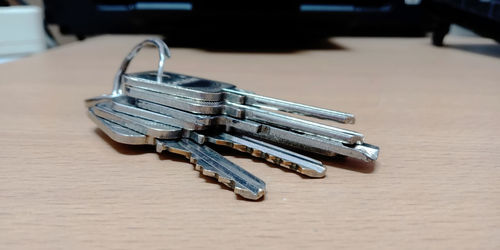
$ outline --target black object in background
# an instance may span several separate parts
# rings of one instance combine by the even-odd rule
[[[190,41],[213,39],[217,40],[241,38],[245,39],[264,40],[278,37],[299,39],[310,38],[319,38],[335,35],[390,35],[419,36],[430,30],[430,22],[420,5],[420,0],[364,0],[304,1],[293,0],[287,1],[219,1],[201,0],[185,1],[179,0],[175,1],[89,0],[44,0],[46,20],[52,24],[58,24],[63,34],[74,34],[81,39],[90,35],[106,33],[123,33],[128,34],[141,33],[166,35],[169,42],[173,39],[181,44]]]
[[[442,46],[444,37],[449,31],[451,23],[454,23],[467,28],[482,36],[492,38],[500,43],[500,0],[428,0],[423,3],[423,5],[432,12],[437,20],[433,30],[432,43],[437,46]]]

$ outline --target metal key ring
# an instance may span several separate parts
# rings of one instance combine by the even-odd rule
[[[115,76],[113,88],[111,96],[115,96],[123,94],[121,88],[122,83],[121,78],[125,72],[129,65],[131,61],[142,48],[149,44],[156,46],[158,49],[159,54],[159,58],[157,76],[157,81],[161,83],[164,66],[165,59],[170,57],[170,52],[168,47],[162,39],[156,38],[150,38],[143,41],[134,47],[131,51],[125,58],[122,63],[118,71]]]

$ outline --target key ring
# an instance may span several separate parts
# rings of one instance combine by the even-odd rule
[[[133,48],[130,53],[126,56],[121,65],[118,71],[115,76],[114,81],[112,93],[111,95],[114,96],[121,95],[122,93],[121,87],[122,83],[121,78],[125,72],[129,65],[131,61],[142,48],[149,44],[156,46],[158,49],[159,54],[159,58],[157,76],[157,81],[160,82],[162,81],[162,76],[164,67],[164,63],[166,58],[170,58],[170,52],[168,46],[161,39],[157,38],[149,38],[140,43]]]
[[[121,87],[122,83],[121,78],[131,61],[141,49],[145,46],[149,44],[155,45],[158,49],[159,53],[159,59],[157,75],[157,81],[160,82],[162,81],[162,76],[164,67],[164,63],[166,58],[170,58],[170,52],[168,47],[161,39],[157,38],[150,38],[143,41],[134,47],[131,51],[125,58],[122,63],[118,71],[115,76],[113,83],[113,89],[111,95],[103,95],[98,97],[90,98],[85,100],[86,106],[89,107],[94,106],[95,104],[109,100],[122,94]]]

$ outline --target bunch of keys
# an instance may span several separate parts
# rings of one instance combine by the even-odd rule
[[[362,142],[365,136],[356,132],[309,121],[284,114],[288,113],[344,123],[354,123],[354,115],[261,96],[245,90],[238,89],[235,85],[196,77],[163,71],[165,59],[171,55],[167,46],[161,39],[148,39],[135,46],[124,60],[115,77],[112,94],[100,96],[86,100],[89,118],[110,138],[120,143],[135,145],[147,144],[155,146],[158,153],[165,151],[185,156],[204,175],[216,178],[221,183],[233,189],[235,193],[247,199],[258,200],[266,194],[266,185],[264,181],[228,160],[209,146],[222,145],[241,151],[312,178],[325,177],[326,169],[320,161],[292,151],[290,149],[327,156],[343,155],[368,162],[378,159],[379,147]],[[155,45],[159,51],[159,66],[156,72],[125,73],[130,62],[145,45]]]

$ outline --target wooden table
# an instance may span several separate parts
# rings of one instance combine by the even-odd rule
[[[367,142],[381,146],[381,156],[374,166],[347,160],[332,159],[324,163],[328,166],[327,178],[309,179],[232,151],[223,151],[224,155],[266,181],[269,192],[263,201],[251,202],[240,199],[232,192],[208,178],[203,178],[183,158],[167,154],[159,156],[151,147],[129,147],[112,142],[86,117],[83,99],[110,92],[114,74],[125,54],[144,37],[124,36],[103,36],[54,49],[45,53],[0,66],[1,109],[0,138],[0,249],[160,249],[183,248],[250,249],[268,248],[277,249],[500,249],[500,61],[497,57],[498,47],[486,39],[448,37],[451,48],[437,48],[430,46],[428,38],[335,38],[331,48],[273,52],[220,51],[201,49],[172,48],[172,57],[166,64],[167,70],[237,83],[240,87],[270,96],[355,113],[358,123],[345,127],[365,133]],[[142,52],[133,63],[132,71],[155,68],[156,53],[153,49]]]

